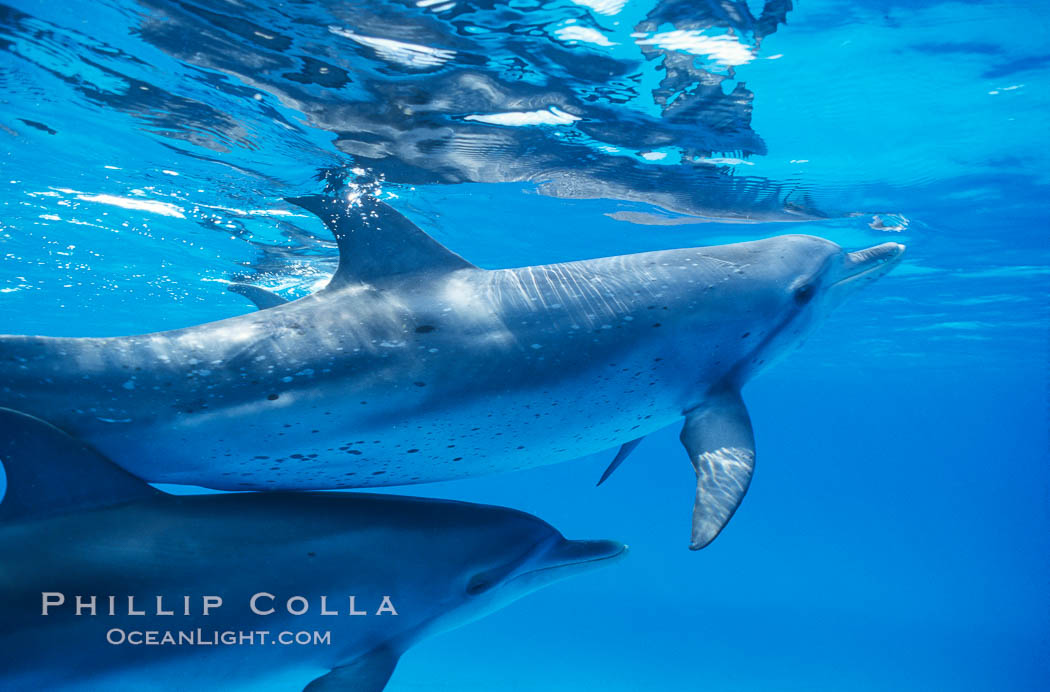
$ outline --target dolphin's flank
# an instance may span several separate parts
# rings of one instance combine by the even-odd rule
[[[369,196],[350,201],[316,196],[288,200],[318,215],[339,241],[340,266],[325,290],[291,303],[252,286],[232,286],[265,310],[199,326],[145,335],[96,339],[0,336],[0,404],[48,420],[145,480],[231,489],[313,489],[382,486],[428,482],[547,464],[622,446],[607,476],[647,434],[683,419],[682,439],[698,478],[691,544],[696,549],[708,544],[729,520],[747,489],[755,460],[754,439],[739,389],[753,375],[795,344],[848,293],[885,273],[899,261],[904,247],[892,242],[851,253],[819,237],[793,235],[722,246],[670,250],[557,264],[493,270],[480,269],[441,245],[389,206]]]

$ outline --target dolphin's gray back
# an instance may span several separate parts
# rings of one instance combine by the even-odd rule
[[[197,327],[136,336],[93,339],[0,336],[0,404],[41,417],[93,444],[119,464],[149,481],[190,483],[228,489],[361,487],[433,481],[505,469],[552,462],[617,445],[624,431],[641,436],[675,420],[697,383],[680,376],[684,364],[694,371],[692,350],[682,339],[682,315],[714,310],[721,302],[703,300],[704,293],[718,293],[742,265],[723,248],[667,251],[488,272],[470,267],[397,276],[370,284],[349,283],[282,306]],[[708,317],[713,326],[726,321],[718,310]]]

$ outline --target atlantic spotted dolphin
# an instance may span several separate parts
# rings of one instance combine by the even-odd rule
[[[444,480],[557,462],[621,445],[613,469],[645,435],[685,418],[681,438],[697,474],[691,548],[702,548],[717,536],[747,491],[754,463],[754,437],[739,388],[753,375],[789,349],[852,290],[884,274],[900,260],[904,246],[890,242],[852,253],[816,236],[790,235],[729,245],[670,250],[514,269],[482,270],[442,246],[386,204],[369,197],[352,201],[317,196],[289,200],[319,215],[338,240],[341,263],[327,287],[290,304],[256,289],[239,289],[267,309],[201,326],[136,336],[99,338],[0,337],[0,405],[31,413],[92,444],[119,465],[147,481],[192,484],[222,489],[304,489],[385,486]]]
[[[614,562],[625,553],[624,545],[610,541],[569,541],[545,522],[515,510],[463,503],[371,494],[317,493],[246,493],[188,496],[167,496],[113,465],[83,443],[32,417],[0,408],[0,454],[8,487],[0,509],[0,688],[7,690],[205,690],[270,689],[371,692],[382,690],[404,651],[428,635],[464,624],[562,578]]]

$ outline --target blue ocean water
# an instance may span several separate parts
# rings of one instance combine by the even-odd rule
[[[720,539],[698,554],[686,550],[694,475],[672,429],[650,437],[606,485],[593,487],[613,453],[515,474],[410,488],[409,493],[513,506],[540,516],[573,538],[611,537],[631,544],[630,560],[543,590],[485,619],[411,649],[388,689],[469,692],[575,690],[1039,690],[1050,680],[1050,444],[1048,437],[1048,192],[1049,20],[1041,2],[693,2],[620,0],[258,3],[217,0],[16,3],[0,6],[0,136],[6,141],[0,178],[0,332],[76,336],[126,334],[192,325],[252,310],[224,284],[247,280],[294,298],[322,285],[336,264],[335,246],[319,222],[283,202],[284,197],[350,185],[374,188],[441,241],[482,267],[516,266],[797,233],[818,234],[855,249],[893,239],[909,246],[902,266],[842,306],[802,348],[744,389],[758,438],[758,467],[748,498]]]

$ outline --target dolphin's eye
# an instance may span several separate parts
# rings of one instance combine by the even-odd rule
[[[491,588],[493,584],[485,575],[477,575],[471,580],[466,589],[466,594],[473,596],[483,593]]]
[[[800,306],[804,305],[811,301],[814,295],[815,291],[812,284],[807,284],[797,289],[794,293],[794,301]]]

